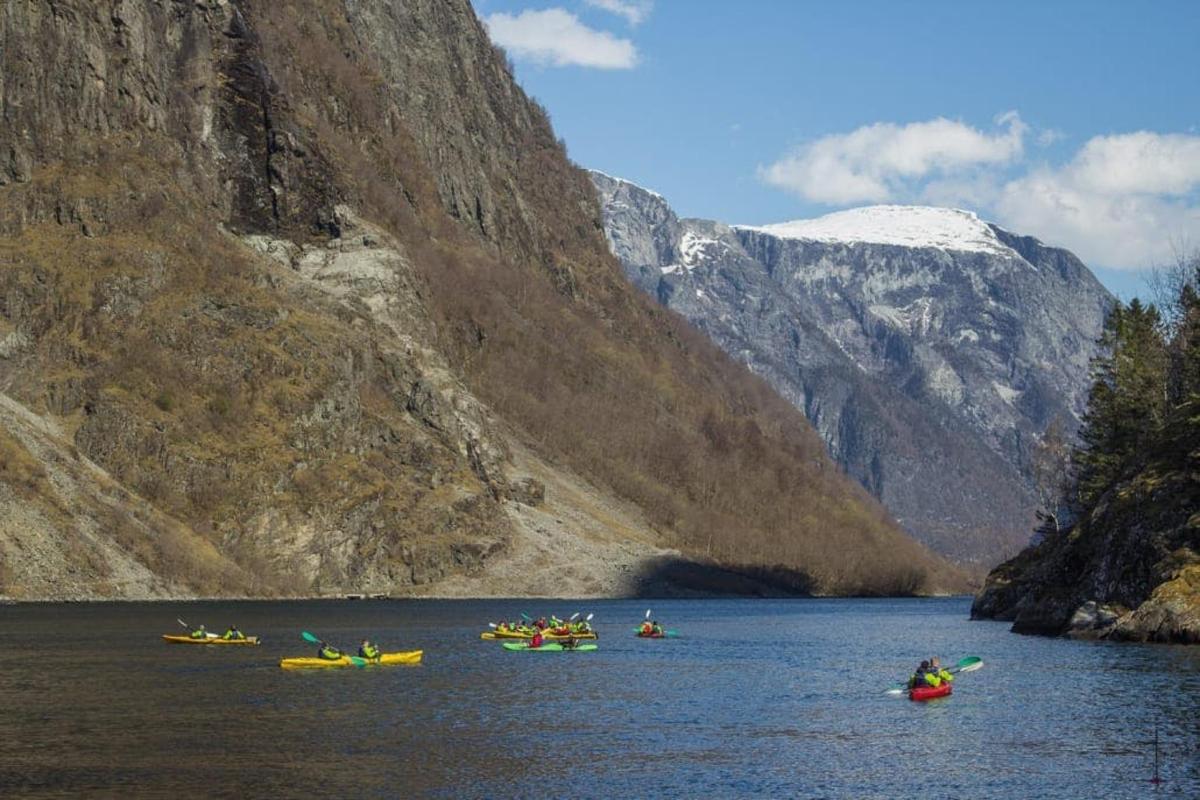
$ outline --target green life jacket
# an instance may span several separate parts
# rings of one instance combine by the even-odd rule
[[[317,657],[328,660],[337,660],[342,657],[340,652],[330,647],[326,646],[319,649]]]
[[[369,659],[376,659],[380,657],[380,652],[378,648],[374,646],[369,646],[365,647],[360,647],[359,654],[361,657]]]
[[[199,630],[195,630],[190,633],[190,637],[194,639],[202,639],[207,638],[207,634],[205,630],[201,629]]]

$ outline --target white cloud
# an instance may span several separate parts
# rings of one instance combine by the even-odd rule
[[[1169,260],[1180,242],[1200,242],[1200,202],[1195,194],[1200,187],[1200,136],[1144,132],[1096,137],[1086,142],[1069,163],[1057,168],[1043,167],[1003,184],[991,205],[999,221],[1016,231],[1033,234],[1048,242],[1069,248],[1088,263],[1114,268],[1138,269]]]
[[[1050,128],[1040,130],[1036,137],[1036,143],[1042,147],[1047,147],[1065,138],[1067,134],[1057,129]]]
[[[771,165],[759,169],[760,177],[770,184],[793,192],[811,201],[839,205],[861,202],[884,202],[901,195],[912,195],[919,181],[931,175],[950,175],[982,166],[1007,164],[1021,157],[1027,127],[1016,112],[1009,112],[996,118],[1000,131],[985,133],[960,122],[942,118],[903,125],[879,123],[862,127],[847,134],[830,135],[805,145]]]
[[[1139,132],[1094,137],[1083,144],[1064,165],[1031,165],[1024,160],[1024,143],[1029,136],[1044,147],[1061,139],[1063,134],[1051,128],[1032,133],[1014,111],[995,118],[997,129],[989,132],[944,118],[908,124],[880,122],[843,134],[829,135],[801,147],[771,165],[759,169],[760,179],[815,203],[837,206],[887,202],[912,202],[970,208],[1016,232],[1035,235],[1049,244],[1068,248],[1092,265],[1135,270],[1170,260],[1182,243],[1200,242],[1200,135]]]
[[[607,11],[625,18],[631,26],[637,26],[647,18],[653,6],[653,0],[586,0],[588,5]]]
[[[632,41],[615,37],[610,33],[589,28],[574,15],[559,7],[540,11],[528,10],[516,15],[495,12],[484,20],[493,42],[507,50],[513,57],[551,66],[579,66],[606,69],[629,69],[637,64],[637,53]]]

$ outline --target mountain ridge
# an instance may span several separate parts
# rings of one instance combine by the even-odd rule
[[[1089,362],[1110,296],[1073,255],[1015,235],[966,212],[936,211],[936,216],[969,220],[975,240],[986,236],[985,251],[946,248],[946,237],[931,236],[923,248],[895,244],[897,238],[912,242],[912,224],[904,237],[876,235],[893,243],[866,242],[843,223],[839,240],[775,236],[766,226],[732,226],[709,220],[678,218],[662,196],[645,195],[636,185],[593,174],[603,202],[609,243],[636,285],[685,317],[777,388],[815,424],[837,462],[885,504],[910,532],[939,551],[979,567],[1010,556],[1029,539],[1036,503],[1027,463],[1043,431],[1055,418],[1069,432],[1078,425]],[[817,220],[841,222],[877,215],[877,206],[864,212],[840,212]],[[887,210],[928,219],[930,209],[892,206]],[[812,221],[780,224],[793,234],[811,228]]]

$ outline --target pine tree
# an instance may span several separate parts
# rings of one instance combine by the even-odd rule
[[[1093,360],[1093,382],[1080,438],[1082,443],[1072,456],[1076,471],[1075,504],[1079,510],[1091,507],[1101,494],[1133,465],[1139,452],[1160,428],[1168,409],[1167,389],[1170,360],[1162,332],[1162,318],[1154,305],[1145,306],[1135,298],[1127,307],[1117,303],[1106,320],[1101,342],[1105,354]]]

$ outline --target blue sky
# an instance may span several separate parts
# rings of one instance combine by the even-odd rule
[[[846,207],[884,202],[963,206],[1016,231],[1074,250],[1120,296],[1142,291],[1142,270],[1200,242],[1200,2],[899,2],[812,3],[781,0],[473,0],[474,6],[516,65],[518,79],[547,109],[573,160],[662,192],[681,215],[755,224],[816,216]]]

